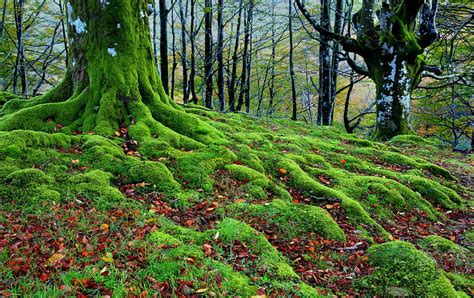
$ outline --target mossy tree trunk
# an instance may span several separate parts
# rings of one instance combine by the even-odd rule
[[[382,1],[380,8],[376,11],[375,0],[364,0],[361,8],[353,17],[353,23],[357,38],[346,36],[331,32],[316,22],[306,9],[300,0],[296,0],[297,5],[305,17],[317,31],[327,38],[337,41],[342,45],[345,51],[355,53],[363,57],[367,67],[357,65],[347,54],[346,59],[350,66],[359,73],[370,77],[374,82],[376,86],[377,123],[375,133],[376,138],[386,140],[398,135],[410,132],[410,105],[411,93],[420,81],[424,70],[438,72],[440,68],[424,65],[423,55],[424,49],[436,40],[438,36],[435,24],[435,17],[438,5],[437,0],[431,0],[431,5],[422,0],[400,0]],[[416,20],[418,15],[420,20],[418,26]],[[379,18],[376,26],[375,17]]]
[[[66,132],[75,130],[92,131],[104,135],[112,135],[123,122],[127,125],[131,136],[140,141],[157,136],[178,146],[184,145],[195,147],[202,143],[218,142],[223,139],[222,135],[209,125],[186,113],[168,98],[163,88],[153,60],[153,51],[150,36],[148,14],[152,12],[152,3],[141,0],[70,0],[67,4],[71,61],[63,81],[59,86],[43,96],[30,101],[9,101],[0,112],[0,130],[26,129],[37,130],[51,130],[59,126]]]

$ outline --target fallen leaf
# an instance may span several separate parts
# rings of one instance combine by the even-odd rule
[[[63,259],[65,256],[61,254],[57,253],[53,254],[48,260],[51,264],[53,264]]]
[[[101,230],[108,230],[109,229],[109,225],[104,223],[104,225],[103,223],[100,227]]]
[[[76,164],[80,163],[80,160],[79,159],[74,159],[70,161],[74,164]]]
[[[279,171],[281,174],[287,174],[287,170],[282,168],[280,168]]]
[[[108,252],[107,252],[105,256],[102,257],[102,259],[104,262],[111,263],[113,262],[113,257],[112,253]]]
[[[198,294],[201,294],[207,292],[208,290],[208,288],[203,288],[196,290],[197,295]]]

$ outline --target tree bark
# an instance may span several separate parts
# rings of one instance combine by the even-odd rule
[[[78,130],[86,132],[93,131],[98,134],[110,136],[123,124],[129,127],[129,136],[139,142],[147,142],[153,147],[155,134],[176,148],[201,148],[203,143],[214,143],[223,139],[222,134],[209,125],[186,112],[169,99],[163,87],[155,67],[147,13],[149,9],[148,4],[140,0],[116,0],[110,4],[93,0],[72,0],[67,4],[71,62],[63,82],[45,95],[29,101],[13,100],[5,104],[0,114],[0,130],[27,129],[53,131],[57,124],[61,124],[63,133]]]
[[[167,23],[168,19],[168,11],[166,3],[166,0],[159,0],[160,29],[160,72],[162,84],[166,94],[169,94],[169,71],[168,50],[168,27]]]
[[[226,108],[224,84],[225,86],[224,75],[224,59],[223,55],[224,49],[224,24],[223,20],[224,0],[218,0],[217,20],[218,26],[218,33],[217,50],[216,48],[217,54],[218,67],[217,82],[218,89],[219,111],[224,113]]]
[[[232,59],[232,63],[231,76],[228,90],[230,111],[235,111],[235,94],[236,90],[237,72],[238,54],[240,35],[241,22],[242,18],[243,6],[244,1],[240,1],[237,22],[236,32]]]
[[[249,55],[250,33],[250,29],[252,20],[253,10],[253,6],[254,4],[252,0],[247,4],[247,9],[245,13],[244,30],[244,45],[242,57],[242,68],[240,84],[240,89],[237,107],[236,108],[237,111],[241,111],[242,107],[244,103],[244,97],[248,87],[247,82],[248,71],[249,63]]]
[[[212,36],[212,0],[205,0],[205,10],[204,14],[205,22],[205,75],[205,82],[206,86],[205,97],[205,105],[207,108],[214,109],[213,100],[213,58],[212,43],[213,45]]]
[[[318,125],[331,125],[331,87],[332,83],[331,81],[332,77],[331,64],[331,50],[330,45],[331,39],[323,33],[320,37],[321,41],[319,51],[319,86],[318,109],[317,121]],[[331,31],[330,20],[330,0],[321,0],[321,26],[324,30]]]
[[[187,55],[187,46],[186,29],[186,25],[187,21],[186,20],[187,16],[185,12],[185,9],[183,5],[183,0],[179,0],[179,13],[181,24],[181,60],[182,66],[183,88],[183,103],[188,105],[189,101],[189,90],[188,76]],[[186,0],[186,9],[188,6]]]
[[[290,0],[288,2],[288,15],[289,21],[288,25],[289,29],[289,40],[290,44],[289,63],[289,71],[291,84],[292,100],[292,115],[291,119],[294,121],[298,120],[297,119],[297,97],[295,80],[294,65],[294,54],[293,31],[293,24],[292,26],[293,15],[292,8],[293,2],[294,1]]]
[[[189,83],[189,87],[192,98],[191,99],[194,104],[198,104],[199,99],[196,93],[195,87],[196,65],[196,46],[195,42],[197,33],[195,29],[195,25],[196,11],[195,9],[197,0],[191,0],[191,4],[190,15],[191,13],[190,31],[191,59]]]

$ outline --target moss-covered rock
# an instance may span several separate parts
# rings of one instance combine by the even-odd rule
[[[368,289],[371,294],[385,296],[391,294],[394,288],[403,289],[408,296],[439,297],[457,297],[457,293],[453,286],[438,269],[436,261],[424,253],[416,249],[413,245],[406,242],[398,241],[394,241],[373,246],[368,250],[369,262],[373,269],[373,273],[358,283]]]

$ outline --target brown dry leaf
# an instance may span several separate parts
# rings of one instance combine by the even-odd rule
[[[79,164],[80,162],[80,160],[78,159],[74,159],[70,161],[74,164]]]
[[[103,223],[100,227],[101,230],[108,230],[109,229],[109,225],[104,223],[104,225]]]
[[[287,170],[282,168],[280,168],[279,171],[281,174],[287,174]]]

